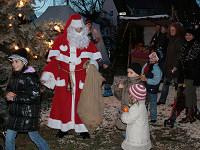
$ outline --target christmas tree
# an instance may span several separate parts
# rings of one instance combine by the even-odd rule
[[[47,22],[41,22],[37,24],[33,23],[34,10],[36,9],[35,4],[35,0],[0,0],[0,23],[1,21],[0,28],[1,28],[0,33],[0,88],[1,86],[0,94],[1,92],[0,101],[0,110],[6,110],[1,107],[1,106],[4,101],[3,94],[11,71],[11,67],[8,58],[12,51],[16,50],[20,48],[25,48],[29,53],[31,57],[29,62],[37,71],[41,75],[42,70],[46,63],[46,59],[45,56],[50,49],[55,39],[61,32],[64,27],[62,22],[53,21]],[[0,115],[2,112],[0,111]],[[43,0],[38,0],[41,1]]]
[[[36,24],[32,22],[34,14],[34,10],[36,9],[35,4],[35,0],[1,0],[0,5],[0,14],[1,22],[0,26],[2,30],[0,32],[0,45],[1,51],[2,51],[7,54],[11,53],[10,52],[19,48],[26,48],[29,53],[35,58],[37,58],[44,57],[46,53],[50,50],[52,44],[55,39],[60,32],[60,30],[64,28],[63,27],[62,23],[54,21],[48,22],[42,22],[38,24]]]

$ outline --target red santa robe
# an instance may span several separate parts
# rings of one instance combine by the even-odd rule
[[[49,53],[47,61],[49,63],[45,66],[43,74],[41,79],[44,80],[49,79],[44,85],[48,87],[53,89],[55,84],[55,92],[49,119],[48,122],[48,126],[51,128],[59,129],[64,132],[69,131],[67,130],[73,129],[77,132],[88,132],[88,131],[79,117],[77,113],[77,104],[78,104],[81,91],[82,91],[85,80],[86,74],[86,69],[83,68],[84,63],[88,60],[96,61],[102,59],[101,53],[97,49],[94,44],[90,41],[88,47],[81,49],[77,49],[74,47],[69,45],[67,38],[67,29],[70,25],[73,20],[82,20],[80,15],[74,13],[68,20],[64,29],[64,33],[57,37]],[[71,83],[72,89],[70,90],[66,89],[69,82]]]

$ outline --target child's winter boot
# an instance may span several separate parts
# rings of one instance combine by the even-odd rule
[[[112,89],[109,89],[108,92],[108,96],[113,96]]]
[[[108,94],[108,90],[105,90],[104,95],[103,93],[103,97],[108,97],[109,95]]]

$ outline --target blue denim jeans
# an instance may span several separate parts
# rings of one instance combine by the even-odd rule
[[[109,84],[105,84],[104,89],[107,90],[111,89],[111,85]]]
[[[147,96],[150,107],[150,114],[151,120],[157,120],[157,94],[152,94],[148,92],[147,91]],[[148,104],[147,107],[148,109]]]
[[[50,150],[49,146],[48,145],[44,139],[39,135],[38,131],[34,131],[32,132],[28,132],[30,138],[36,145],[39,150]],[[17,134],[17,131],[11,130],[8,129],[6,133],[6,139],[5,146],[5,150],[15,150],[15,138]]]
[[[172,79],[176,85],[177,83],[178,85],[178,82],[176,78],[171,79],[173,78],[164,77],[163,85],[162,90],[161,96],[159,100],[159,102],[166,103],[167,95],[168,97],[169,87],[170,86]]]

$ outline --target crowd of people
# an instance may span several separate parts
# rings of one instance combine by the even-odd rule
[[[152,38],[150,45],[157,50],[150,53],[148,62],[143,67],[138,63],[133,63],[128,66],[127,71],[127,79],[123,82],[118,83],[117,86],[112,87],[114,79],[114,72],[108,61],[103,62],[103,70],[99,71],[98,61],[102,58],[101,54],[96,47],[95,44],[99,42],[99,38],[93,38],[91,31],[92,22],[88,19],[84,24],[83,20],[79,14],[72,14],[69,18],[65,26],[64,33],[57,37],[48,55],[47,61],[48,63],[44,68],[40,79],[34,68],[28,65],[27,51],[23,48],[15,51],[9,56],[12,68],[12,72],[5,94],[6,99],[11,106],[9,110],[9,116],[7,121],[6,150],[15,150],[15,138],[18,132],[27,132],[32,140],[40,150],[46,150],[50,149],[47,143],[38,133],[39,126],[41,91],[41,86],[43,85],[51,89],[55,89],[51,110],[47,126],[54,129],[58,129],[57,138],[62,138],[68,135],[68,130],[73,130],[78,133],[84,139],[89,139],[91,132],[80,117],[79,113],[82,108],[79,104],[79,99],[84,100],[84,85],[94,86],[98,83],[93,83],[86,79],[88,72],[95,74],[100,72],[104,79],[101,85],[104,89],[104,93],[98,88],[90,92],[99,93],[105,97],[114,96],[121,101],[121,105],[115,125],[121,131],[124,138],[122,145],[122,149],[133,149],[147,150],[152,148],[150,137],[149,125],[155,124],[157,120],[157,105],[165,104],[171,82],[180,83],[185,83],[186,87],[184,91],[186,110],[186,117],[181,120],[180,123],[194,122],[196,120],[197,108],[197,103],[196,86],[200,86],[200,42],[197,33],[198,27],[194,29],[189,28],[184,31],[182,27],[177,23],[173,23],[168,26],[157,26],[155,35]],[[160,83],[163,77],[163,85],[160,100],[157,99]],[[150,112],[150,122],[148,118],[148,108]]]

